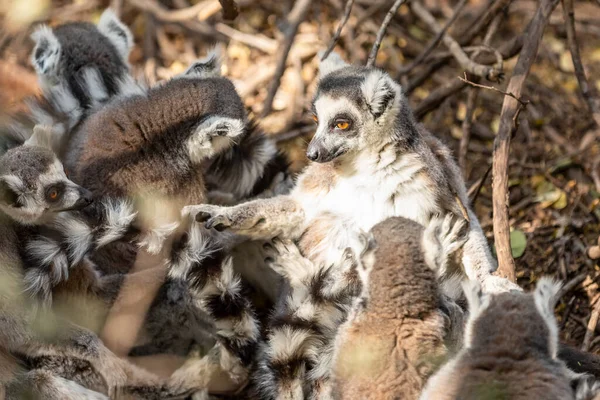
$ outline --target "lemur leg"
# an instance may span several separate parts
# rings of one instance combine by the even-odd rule
[[[54,374],[46,370],[34,370],[24,374],[18,383],[14,384],[12,390],[8,389],[9,393],[8,398],[12,398],[12,395],[17,396],[13,398],[36,398],[51,400],[109,400],[109,397],[104,394],[91,390],[72,381]]]
[[[194,224],[186,235],[174,243],[169,274],[172,279],[182,279],[188,288],[192,310],[198,310],[200,314],[212,317],[216,329],[217,347],[219,356],[218,363],[223,370],[228,372],[233,382],[243,384],[248,375],[248,368],[254,360],[254,356],[260,336],[259,323],[252,304],[248,297],[243,283],[239,276],[234,272],[232,258],[226,254],[225,250],[218,248],[216,243],[212,244],[211,239],[202,233],[202,228]],[[189,372],[180,371],[179,376],[189,378]],[[198,382],[204,382],[205,377],[197,377]]]
[[[255,200],[231,207],[223,207],[205,204],[185,207],[182,212],[184,216],[189,216],[200,222],[205,222],[206,227],[221,231],[226,229],[254,240],[270,239],[276,236],[290,237],[300,232],[304,222],[304,211],[301,205],[290,196],[279,196],[272,198]]]
[[[287,293],[283,294],[278,301],[276,312],[269,325],[269,332],[265,342],[261,347],[256,370],[253,381],[261,399],[293,399],[318,398],[316,388],[328,384],[335,354],[334,345],[340,326],[348,317],[362,293],[365,286],[360,269],[358,258],[352,250],[346,249],[338,263],[330,266],[319,267],[301,255],[295,244],[290,241],[274,239],[271,245],[267,245],[265,250],[268,256],[266,262],[274,269],[287,278],[290,283]]]

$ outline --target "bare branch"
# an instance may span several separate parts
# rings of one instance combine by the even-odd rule
[[[491,81],[499,81],[503,76],[502,70],[494,66],[488,66],[476,63],[467,55],[458,42],[447,33],[442,33],[442,39],[444,43],[453,56],[461,66],[464,69],[471,74],[486,78]],[[435,19],[427,9],[417,1],[411,3],[411,8],[415,15],[425,22],[429,27],[432,30],[438,34],[442,32],[442,28],[438,24]]]
[[[333,37],[332,38],[328,48],[322,55],[321,60],[325,60],[329,55],[335,46],[341,34],[343,28],[346,24],[350,16],[351,11],[355,0],[348,0],[346,4],[343,18],[340,22]]]
[[[535,59],[544,30],[551,13],[558,4],[558,0],[542,0],[526,32],[522,49],[507,88],[507,94],[512,92],[513,96],[505,96],[500,119],[500,124],[494,145],[492,186],[493,190],[493,223],[495,242],[499,264],[497,274],[505,277],[514,282],[516,278],[515,271],[515,264],[511,254],[509,217],[508,212],[508,164],[511,134],[514,129],[522,104],[515,98],[520,98],[525,80]]]
[[[235,0],[219,0],[220,5],[223,9],[223,18],[226,20],[233,20],[238,16],[239,12],[239,10]]]
[[[458,155],[458,163],[466,179],[467,175],[466,164],[466,159],[473,121],[473,116],[476,104],[478,93],[478,91],[474,89],[470,89],[467,94],[466,111],[465,117],[462,124],[462,136],[460,140]]]
[[[514,99],[518,102],[519,102],[521,106],[526,106],[529,102],[520,98],[519,98],[512,93],[504,91],[495,87],[479,84],[475,82],[467,80],[466,73],[464,77],[458,77],[460,80],[472,86],[484,89],[492,90],[500,93],[506,96],[512,97]]]
[[[404,75],[410,72],[424,60],[433,51],[449,28],[456,20],[460,14],[460,13],[466,4],[468,0],[461,0],[456,6],[454,10],[452,15],[441,30],[427,46],[424,51],[419,54],[414,60],[407,65],[402,68],[398,73],[400,75]]]
[[[279,87],[281,78],[284,74],[288,55],[292,46],[300,23],[305,19],[311,4],[313,0],[297,0],[288,16],[283,42],[280,46],[277,53],[277,65],[273,79],[268,91],[261,115],[263,118],[271,112],[274,98]]]
[[[579,88],[582,96],[587,105],[589,111],[596,124],[596,129],[594,129],[591,136],[596,136],[600,135],[600,101],[597,96],[593,87],[589,82],[586,76],[581,57],[575,31],[575,20],[574,9],[572,0],[562,0],[562,6],[567,35],[567,40],[573,63],[576,76],[579,84]],[[590,135],[586,135],[579,148],[585,147],[590,140]]]
[[[381,26],[377,35],[375,43],[373,45],[366,64],[367,67],[371,67],[375,64],[375,60],[382,41],[388,26],[391,20],[396,13],[402,3],[403,3],[407,0],[396,0],[388,12]]]
[[[588,322],[586,331],[583,342],[581,348],[582,351],[589,351],[591,342],[595,334],[596,327],[597,327],[600,316],[600,299],[598,299],[593,309]]]

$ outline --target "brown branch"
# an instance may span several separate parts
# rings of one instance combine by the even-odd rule
[[[579,148],[585,147],[590,140],[590,136],[600,136],[600,102],[593,88],[590,84],[586,76],[581,57],[575,31],[575,16],[572,0],[562,0],[562,6],[567,35],[567,40],[573,64],[576,77],[578,81],[580,92],[596,125],[596,129],[593,130],[592,135],[586,135]]]
[[[239,14],[239,10],[235,0],[219,0],[219,4],[220,3],[223,10],[223,18],[226,20],[234,20]]]
[[[581,348],[582,351],[589,351],[591,342],[595,334],[596,328],[598,324],[598,321],[600,317],[600,299],[598,299],[591,313],[590,318],[588,322],[586,331],[583,342]]]
[[[520,97],[525,80],[536,57],[542,36],[550,15],[558,3],[558,0],[542,0],[526,32],[522,48],[506,91],[514,96],[505,96],[503,104],[497,136],[494,143],[493,164],[493,178],[492,182],[493,196],[493,227],[499,264],[497,274],[514,282],[516,278],[515,271],[515,264],[511,254],[510,239],[510,230],[508,210],[508,165],[511,134],[514,130],[519,113],[523,105],[515,99]]]
[[[414,113],[417,119],[421,119],[427,114],[435,109],[444,101],[449,97],[465,88],[467,84],[458,80],[454,80],[432,91],[428,97],[426,98],[415,108]]]
[[[205,7],[205,4],[201,2],[193,6],[179,10],[169,10],[155,0],[129,0],[130,4],[139,9],[147,12],[153,15],[158,21],[167,22],[178,23],[185,28],[195,33],[217,39],[224,39],[222,35],[211,26],[203,22],[190,20],[197,15],[201,8]]]
[[[473,88],[468,91],[466,106],[466,113],[462,125],[462,136],[459,144],[458,159],[458,163],[463,173],[463,175],[467,180],[466,160],[473,122],[473,116],[476,104],[478,93],[478,91]]]
[[[344,15],[338,26],[334,35],[332,38],[330,43],[328,47],[321,57],[321,61],[326,59],[329,55],[335,46],[341,34],[343,28],[346,24],[350,16],[351,11],[355,0],[348,0],[345,7]]]
[[[458,79],[472,86],[484,89],[492,90],[500,93],[506,96],[508,96],[514,99],[518,102],[519,102],[521,106],[526,106],[528,103],[528,101],[520,99],[520,98],[516,96],[512,93],[504,91],[495,87],[479,84],[475,82],[469,81],[466,77],[466,73],[464,78],[459,76]]]
[[[280,85],[281,78],[285,71],[287,59],[295,38],[299,25],[305,19],[311,4],[313,0],[296,0],[294,5],[288,16],[283,41],[279,47],[277,54],[277,60],[275,73],[264,103],[261,117],[264,117],[271,112],[274,98]]]
[[[408,0],[396,0],[386,15],[382,24],[379,30],[375,41],[370,52],[366,65],[368,67],[374,66],[377,54],[379,50],[382,41],[388,26],[391,20],[396,13],[402,3]]]
[[[397,75],[404,75],[410,72],[417,66],[432,52],[442,39],[445,34],[449,28],[456,20],[460,14],[460,13],[466,4],[468,0],[461,0],[456,6],[451,17],[448,20],[441,30],[420,54],[412,61],[407,65],[400,69]]]
[[[499,81],[503,76],[502,70],[496,66],[488,66],[480,64],[472,60],[465,52],[457,41],[447,33],[442,33],[442,39],[445,45],[459,64],[469,73],[485,78],[491,81]],[[424,22],[433,31],[437,33],[442,32],[442,28],[438,24],[433,16],[426,8],[417,1],[411,3],[411,8],[414,14]]]
[[[459,43],[464,46],[472,42],[493,20],[499,13],[507,9],[512,0],[499,0],[492,3],[487,9],[483,16],[475,18],[473,24],[464,33],[457,35]]]

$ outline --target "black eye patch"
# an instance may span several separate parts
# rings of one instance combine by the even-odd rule
[[[58,182],[58,183],[50,185],[46,188],[45,193],[45,197],[48,202],[51,203],[59,201],[62,197],[64,193],[65,189],[65,184],[61,182]]]

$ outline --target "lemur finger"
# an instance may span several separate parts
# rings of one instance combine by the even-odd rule
[[[287,239],[282,239],[278,237],[272,239],[272,242],[279,254],[300,255],[299,251],[297,247],[291,240]]]
[[[196,213],[195,220],[198,222],[204,222],[208,221],[211,217],[211,214],[203,211],[200,211],[197,215]]]
[[[222,215],[216,215],[208,219],[205,223],[205,228],[209,229],[213,228],[218,231],[222,231],[231,226],[231,221],[227,216],[220,214]]]

